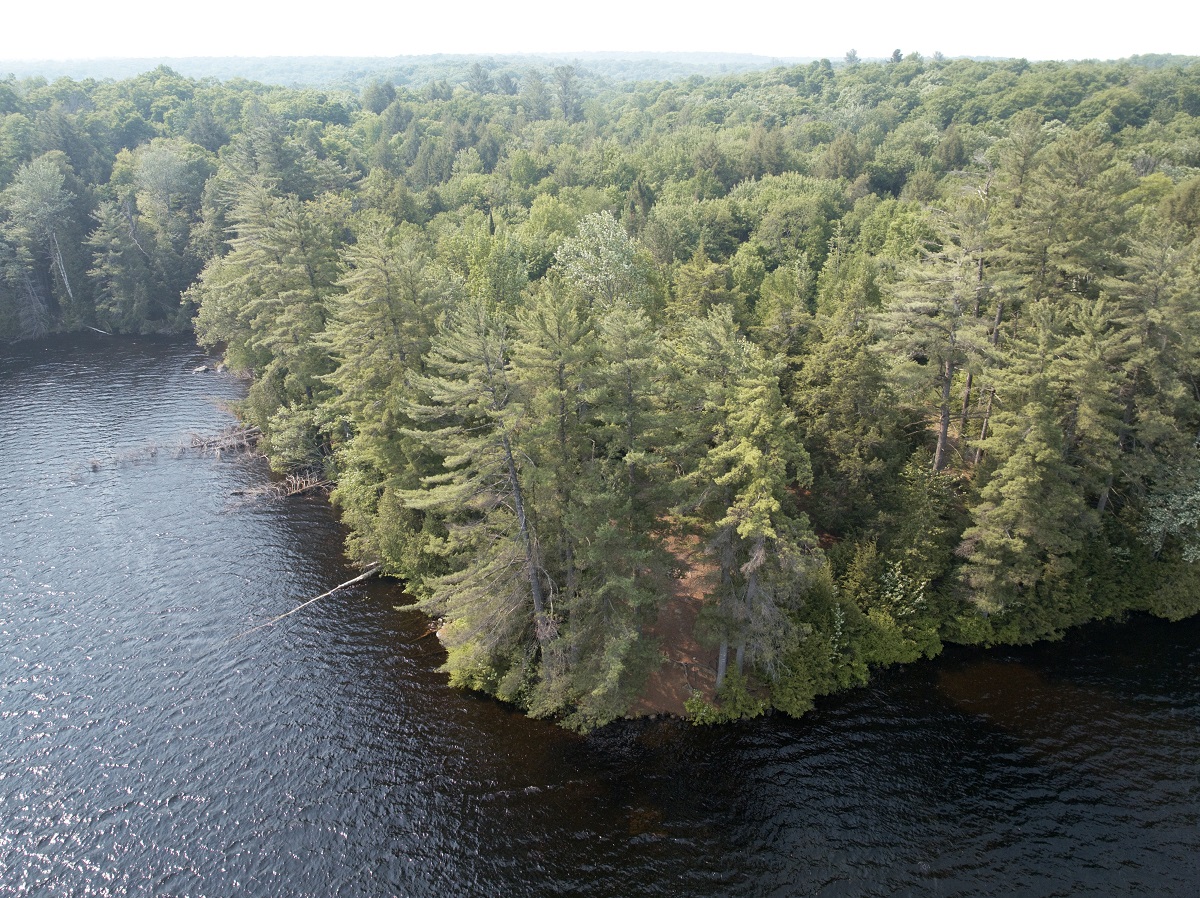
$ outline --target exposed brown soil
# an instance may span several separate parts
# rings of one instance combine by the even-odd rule
[[[670,595],[660,609],[657,621],[645,632],[648,637],[658,640],[664,657],[661,665],[652,672],[641,694],[629,711],[631,717],[658,715],[685,716],[684,702],[697,691],[709,702],[714,701],[716,650],[701,646],[695,636],[695,627],[704,594],[711,589],[709,581],[716,571],[702,554],[698,538],[670,537],[666,545],[675,559],[677,577],[672,578]]]

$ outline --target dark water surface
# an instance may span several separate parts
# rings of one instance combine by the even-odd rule
[[[340,533],[326,506],[314,500],[267,501],[238,494],[266,482],[261,462],[177,451],[190,432],[213,432],[231,420],[218,402],[238,396],[240,384],[224,375],[190,373],[204,358],[185,344],[96,338],[0,349],[0,895],[344,896],[511,895],[675,896],[1200,894],[1200,621],[1086,627],[1060,644],[992,653],[956,651],[933,663],[883,673],[871,687],[833,698],[800,722],[777,717],[709,731],[669,721],[619,725],[583,739],[444,685],[437,646],[394,586],[380,583],[334,595],[269,628],[234,637],[350,577],[339,551]]]

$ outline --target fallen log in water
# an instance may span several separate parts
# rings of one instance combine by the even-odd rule
[[[328,489],[334,485],[333,481],[323,479],[320,475],[313,473],[289,473],[285,478],[282,483],[278,484],[278,494],[283,498],[299,495],[313,490]]]
[[[264,623],[251,628],[232,637],[229,641],[234,641],[258,630],[271,626],[314,603],[335,593],[345,588],[366,580],[377,574],[380,568],[379,562],[371,565],[361,574],[337,586],[322,594],[307,600],[296,607]]]
[[[279,500],[301,495],[312,491],[321,490],[329,491],[336,485],[334,481],[322,478],[320,474],[312,472],[295,472],[287,474],[282,480],[245,490],[234,491],[233,495],[242,496],[252,499],[260,499]]]
[[[195,434],[191,434],[191,448],[204,452],[243,451],[249,451],[255,448],[262,436],[261,430],[255,426],[230,426],[211,436],[206,436]]]

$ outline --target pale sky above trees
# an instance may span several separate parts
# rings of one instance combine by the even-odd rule
[[[1141,53],[1200,54],[1196,14],[1180,12],[1188,5],[1164,0],[1144,0],[1116,15],[1100,5],[1072,0],[1012,0],[1002,3],[917,6],[882,0],[837,4],[756,1],[734,4],[654,4],[639,0],[610,0],[596,4],[567,4],[557,0],[464,0],[443,4],[394,3],[383,6],[340,6],[303,0],[211,0],[197,7],[164,4],[159,0],[129,0],[116,6],[87,0],[62,0],[52,5],[23,4],[5,11],[0,37],[0,60],[215,56],[387,56],[442,53],[498,54],[527,52],[676,51],[738,52],[783,57],[840,57],[853,47],[861,58],[886,57],[894,51],[1040,59],[1118,58]]]

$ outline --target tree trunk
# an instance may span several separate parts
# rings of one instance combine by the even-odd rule
[[[998,343],[999,330],[1002,322],[1002,318],[1004,307],[1004,303],[1002,299],[997,302],[996,314],[994,320],[993,327],[990,336],[990,344],[995,347]]]
[[[539,641],[544,641],[544,620],[545,602],[540,577],[540,564],[537,558],[536,547],[529,528],[520,484],[508,435],[504,433],[502,440],[510,485],[519,526],[519,530],[526,556],[527,569],[534,606],[535,626]]]
[[[954,369],[951,362],[948,358],[943,364],[942,385],[942,397],[940,407],[940,419],[937,445],[933,465],[933,472],[939,472],[944,468],[948,452],[948,434],[950,419],[950,407],[951,383]]]
[[[55,232],[51,231],[50,235],[52,244],[52,250],[55,263],[61,276],[67,293],[73,304],[75,299],[72,291],[62,255],[61,249]]]
[[[959,430],[960,438],[965,439],[967,426],[969,415],[969,406],[972,392],[973,380],[973,373],[968,370],[964,389],[962,406],[960,415]]]
[[[984,414],[979,438],[980,444],[977,448],[974,457],[973,464],[977,466],[981,460],[983,452],[982,441],[986,438],[991,415],[993,401],[995,394],[995,389],[993,388],[988,391],[988,396],[987,403]]]
[[[719,690],[723,684],[727,672],[728,652],[728,639],[723,639],[720,645],[718,656],[718,663],[715,688]]]
[[[1102,490],[1096,506],[1097,512],[1101,514],[1104,512],[1108,503],[1111,491],[1114,481],[1114,475],[1110,472],[1107,477],[1105,485]]]
[[[22,322],[22,336],[37,337],[46,333],[49,316],[46,304],[42,296],[38,292],[27,271],[23,275],[23,282],[26,301],[22,306],[20,313]]]
[[[732,629],[730,620],[735,612],[737,599],[734,590],[733,572],[735,563],[734,554],[734,537],[732,531],[727,528],[720,538],[719,546],[720,550],[721,594],[721,602],[727,632]],[[728,659],[729,639],[728,635],[723,635],[718,658],[717,689],[721,686],[725,678]],[[724,505],[727,509],[732,499],[729,488],[725,487]]]
[[[1134,414],[1134,406],[1133,397],[1127,393],[1127,397],[1123,411],[1121,425],[1118,431],[1117,441],[1120,452],[1126,452],[1130,434],[1129,428]],[[1110,471],[1096,505],[1096,510],[1100,513],[1104,513],[1110,498],[1111,490],[1115,480],[1115,473]]]
[[[559,451],[558,465],[560,470],[555,477],[560,506],[568,515],[573,506],[572,494],[563,475],[564,471],[568,470],[569,460],[567,425],[569,410],[567,399],[567,386],[565,365],[560,361],[557,367],[556,376],[559,398],[557,413],[558,417],[557,435]],[[572,596],[576,594],[578,582],[571,532],[569,528],[561,525],[561,540],[563,548],[563,562],[566,573],[567,596]]]
[[[127,224],[129,236],[133,243],[137,248],[147,259],[151,258],[150,254],[143,248],[138,238],[137,233],[136,222],[133,215],[128,200],[120,205],[121,212]]]
[[[627,364],[625,368],[625,389],[626,417],[625,423],[626,437],[626,445],[625,450],[627,455],[633,452],[635,435],[635,402],[633,376],[632,368]],[[627,462],[626,466],[627,476],[631,497],[635,492],[635,483],[633,466]]]

